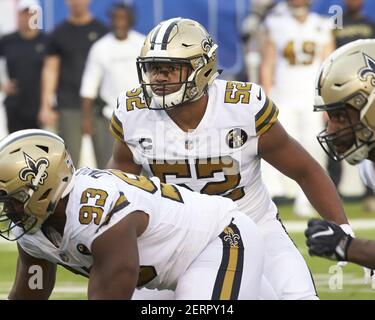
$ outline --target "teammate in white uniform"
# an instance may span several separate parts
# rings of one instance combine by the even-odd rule
[[[135,61],[137,57],[145,39],[144,35],[134,30],[130,29],[133,24],[132,12],[129,6],[116,4],[112,10],[111,17],[114,30],[103,37],[93,44],[90,50],[82,80],[80,92],[81,97],[94,100],[99,94],[106,104],[107,104],[103,111],[105,116],[110,120],[113,112],[116,106],[116,99],[124,87],[135,87],[138,83],[137,70],[135,65]]]
[[[159,177],[162,182],[179,184],[201,193],[221,195],[235,200],[242,211],[252,218],[261,228],[266,244],[265,276],[274,288],[273,297],[281,299],[308,299],[317,298],[311,276],[303,258],[288,236],[277,216],[277,210],[262,181],[259,160],[264,159],[298,182],[322,216],[340,223],[347,223],[342,207],[334,186],[317,162],[293,139],[286,133],[277,119],[277,108],[260,87],[254,83],[228,82],[215,79],[218,74],[216,67],[216,45],[203,27],[193,20],[176,18],[161,23],[148,34],[138,62],[141,87],[126,92],[118,98],[118,105],[111,122],[111,129],[116,139],[113,156],[107,167],[119,169],[136,174],[142,173]],[[271,298],[269,294],[263,292],[262,298]]]
[[[344,159],[350,164],[354,165],[358,164],[360,175],[364,183],[375,191],[375,171],[374,167],[375,156],[375,39],[354,41],[336,50],[325,62],[319,74],[316,84],[316,98],[314,110],[327,112],[329,117],[327,129],[317,135],[322,147],[333,160],[340,161]],[[357,239],[352,235],[346,233],[334,223],[315,219],[309,221],[308,228],[305,233],[310,254],[324,257],[335,260],[354,262],[370,268],[375,269],[375,241]]]
[[[333,50],[334,44],[332,33],[332,27],[329,19],[309,11],[309,0],[288,0],[287,5],[288,10],[278,11],[270,14],[265,21],[266,34],[262,51],[262,61],[260,68],[262,86],[278,106],[280,110],[279,119],[289,134],[297,139],[301,144],[321,165],[325,166],[325,155],[314,138],[316,133],[323,129],[323,119],[321,114],[312,114],[311,110],[314,100],[314,81],[324,58]],[[265,163],[263,172],[267,179],[266,184],[272,195],[295,197],[294,210],[297,215],[303,216],[312,214],[312,208],[302,190],[295,185],[292,181],[279,173],[273,168]]]
[[[159,179],[127,174],[117,170],[100,170],[84,168],[75,173],[70,157],[61,138],[43,130],[24,130],[13,134],[0,141],[0,214],[2,223],[9,221],[9,225],[3,225],[0,235],[8,239],[12,236],[17,239],[20,254],[15,282],[9,299],[48,298],[53,288],[57,263],[89,277],[88,298],[117,299],[131,298],[136,286],[154,289],[174,289],[176,299],[258,299],[261,278],[263,271],[264,250],[263,239],[255,224],[245,215],[238,211],[237,205],[229,199],[199,194],[178,186],[161,183]],[[28,271],[31,264],[42,266],[44,278],[43,289],[33,289],[28,287],[30,275]]]

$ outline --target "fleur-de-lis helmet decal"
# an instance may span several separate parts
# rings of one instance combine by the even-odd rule
[[[372,76],[371,83],[374,87],[375,85],[375,60],[373,59],[369,56],[363,53],[363,55],[366,65],[365,67],[359,70],[359,75],[360,79],[365,81],[366,80],[368,76]]]
[[[44,165],[46,169],[49,165],[49,163],[48,159],[44,158],[40,158],[37,160],[32,159],[28,154],[24,153],[24,158],[27,165],[27,167],[26,167],[21,170],[19,175],[21,180],[26,181],[28,181],[30,175],[31,177],[31,183],[34,183],[35,178],[37,177],[42,165]],[[43,185],[45,180],[48,176],[48,174],[44,169],[44,171],[40,177],[38,183],[39,184]]]
[[[0,204],[9,203],[16,214],[8,214],[13,212],[5,210],[0,210],[0,237],[10,240],[16,240],[28,233],[32,234],[38,231],[49,216],[53,214],[59,201],[71,191],[74,185],[74,167],[63,139],[48,131],[36,129],[29,129],[15,132],[0,140],[0,188],[4,191],[0,198]],[[17,202],[17,206],[12,205]]]

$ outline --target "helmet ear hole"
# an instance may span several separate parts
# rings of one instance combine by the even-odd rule
[[[18,148],[10,152],[10,154],[13,154],[18,152],[22,149]]]
[[[47,190],[43,193],[43,195],[39,198],[39,202],[40,201],[47,199],[52,189],[51,188]]]
[[[209,76],[212,71],[212,69],[210,69],[206,72],[205,72],[204,76],[207,78]]]
[[[47,153],[49,152],[49,148],[47,146],[37,145],[35,146]]]

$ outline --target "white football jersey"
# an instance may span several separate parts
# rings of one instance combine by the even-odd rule
[[[146,230],[138,239],[138,247],[140,263],[140,274],[138,282],[138,287],[174,289],[178,279],[208,244],[220,235],[238,211],[236,204],[231,200],[215,196],[211,197],[192,192],[182,187],[160,183],[159,179],[155,177],[150,179],[126,174],[120,171],[113,170],[109,171],[84,168],[76,173],[75,185],[69,196],[66,212],[67,218],[63,238],[58,246],[54,245],[45,235],[45,230],[40,230],[34,234],[26,234],[17,241],[25,251],[32,256],[50,261],[87,276],[92,265],[91,246],[94,240],[130,213],[139,210],[146,212],[149,216],[149,223]],[[126,255],[126,252],[118,253]]]
[[[375,171],[374,162],[370,160],[364,160],[358,164],[358,168],[361,180],[365,185],[375,191]]]
[[[269,36],[276,48],[276,61],[274,73],[274,93],[277,97],[283,93],[291,104],[296,104],[300,107],[301,101],[307,100],[313,104],[314,86],[315,79],[322,61],[322,51],[332,38],[332,25],[330,20],[315,13],[309,13],[306,21],[301,23],[288,12],[280,14],[271,14],[265,21],[265,25],[268,31]]]
[[[258,137],[268,130],[277,119],[278,109],[257,84],[216,80],[209,88],[208,95],[208,104],[203,118],[196,129],[186,132],[179,128],[167,114],[164,110],[149,110],[145,104],[142,90],[138,88],[127,92],[119,97],[118,104],[111,121],[111,130],[114,136],[128,145],[133,154],[135,162],[142,165],[144,172],[150,176],[157,176],[163,182],[179,184],[197,192],[224,196],[235,200],[242,211],[252,218],[256,222],[269,215],[275,217],[277,209],[262,181],[260,169],[260,158],[258,154]]]

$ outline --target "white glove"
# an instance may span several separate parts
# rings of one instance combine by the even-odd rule
[[[349,224],[341,224],[340,226],[344,232],[354,238],[355,238],[354,232]],[[345,261],[339,261],[337,264],[338,266],[342,268],[346,266],[349,263]]]

